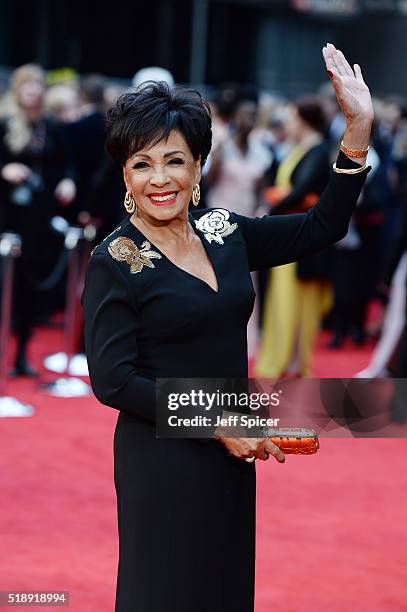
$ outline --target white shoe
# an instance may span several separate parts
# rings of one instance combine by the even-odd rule
[[[0,397],[0,417],[29,417],[34,415],[34,409],[32,406],[24,404],[15,398],[11,397]]]
[[[67,363],[67,355],[63,352],[58,352],[45,358],[43,363],[45,368],[56,373],[63,373],[66,371]],[[83,354],[77,354],[72,356],[69,367],[68,374],[74,376],[89,376],[89,374],[86,356]]]
[[[89,373],[87,359],[85,354],[75,354],[71,359],[68,373],[73,376],[89,376]]]
[[[82,397],[91,395],[91,387],[79,378],[64,378],[62,377],[44,387],[46,393],[53,396],[60,397]]]
[[[65,371],[67,363],[67,357],[66,353],[62,352],[58,352],[48,356],[44,359],[43,364],[45,368],[53,372],[57,373],[61,373]]]

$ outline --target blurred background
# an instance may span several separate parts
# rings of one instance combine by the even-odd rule
[[[382,94],[407,94],[407,78],[400,61],[403,51],[407,5],[404,0],[160,0],[153,3],[125,2],[112,11],[111,1],[39,0],[35,3],[22,0],[2,0],[0,4],[1,15],[0,62],[4,67],[14,67],[32,61],[38,62],[48,70],[69,66],[80,74],[99,72],[114,78],[129,79],[136,70],[147,65],[163,66],[172,72],[177,82],[217,86],[226,80],[292,95],[315,89],[325,80],[321,70],[320,47],[331,39],[365,67],[367,79],[375,84],[375,92]]]
[[[117,413],[100,405],[92,395],[84,356],[80,297],[90,252],[124,219],[122,175],[104,151],[106,112],[123,92],[150,79],[195,87],[210,101],[213,117],[213,148],[202,177],[200,207],[222,207],[251,217],[308,211],[318,200],[327,182],[345,128],[324,66],[321,49],[329,41],[343,51],[351,64],[359,63],[374,98],[375,118],[368,160],[372,167],[345,239],[316,256],[252,276],[258,299],[248,329],[250,376],[268,378],[336,377],[377,379],[389,400],[388,416],[395,438],[362,440],[343,430],[324,440],[316,457],[290,457],[285,466],[258,465],[258,532],[256,612],[282,609],[297,612],[313,608],[344,612],[362,604],[377,612],[407,609],[405,440],[407,359],[406,304],[407,254],[407,73],[404,69],[407,34],[407,0],[166,0],[113,4],[104,0],[0,0],[0,433],[1,523],[0,590],[68,590],[74,612],[107,612],[113,609],[117,556],[116,512],[113,480],[112,439]]]

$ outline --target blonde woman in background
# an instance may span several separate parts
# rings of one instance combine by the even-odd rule
[[[13,375],[37,375],[27,360],[27,345],[40,310],[41,292],[41,283],[51,272],[56,259],[59,243],[50,226],[50,220],[57,213],[60,206],[66,206],[74,200],[76,191],[69,151],[64,132],[56,121],[46,117],[44,111],[45,75],[40,66],[28,64],[17,69],[12,76],[10,91],[3,103],[0,125],[0,230],[17,232],[22,238],[22,255],[17,262],[15,284],[14,323],[18,339]]]
[[[46,113],[48,114],[57,120],[66,123],[71,123],[78,120],[80,117],[80,102],[78,88],[72,84],[57,84],[50,87],[46,92],[44,104]]]

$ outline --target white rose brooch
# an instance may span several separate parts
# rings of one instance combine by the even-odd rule
[[[223,239],[233,233],[238,227],[237,223],[231,224],[229,221],[230,215],[229,211],[222,209],[213,209],[196,220],[195,221],[196,228],[203,233],[206,239],[210,243],[213,241],[219,244],[223,245],[224,243]]]
[[[111,256],[117,261],[125,262],[129,265],[131,274],[139,273],[146,266],[151,268],[155,267],[151,260],[154,258],[161,258],[160,254],[152,250],[149,241],[144,241],[141,246],[140,250],[132,240],[126,237],[118,237],[109,244],[108,251]]]

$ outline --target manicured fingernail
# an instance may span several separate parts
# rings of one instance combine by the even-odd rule
[[[328,69],[326,71],[329,77],[329,78],[333,79],[334,77],[334,75],[332,71]]]

